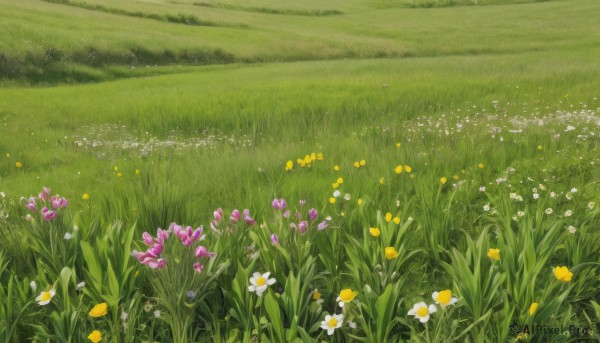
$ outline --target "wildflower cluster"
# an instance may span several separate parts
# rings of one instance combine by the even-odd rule
[[[37,212],[38,208],[38,202],[41,207],[40,213],[44,220],[48,222],[56,218],[58,212],[66,208],[69,203],[67,199],[56,194],[51,196],[51,189],[47,187],[44,187],[37,197],[30,197],[25,206],[29,211],[33,212]],[[52,206],[53,210],[48,207]]]

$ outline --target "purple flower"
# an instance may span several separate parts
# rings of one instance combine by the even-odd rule
[[[198,262],[197,262],[193,264],[193,268],[197,273],[201,273],[204,267],[203,265]]]
[[[318,224],[317,228],[320,232],[321,231],[327,228],[328,226],[328,222],[325,220],[323,221],[322,222]]]
[[[42,193],[41,191],[39,194],[39,198],[44,201],[48,201],[50,198],[51,189],[47,187],[43,187]]]
[[[166,260],[163,258],[159,258],[161,259],[148,259],[147,261],[141,262],[144,264],[153,269],[159,269],[165,266],[166,264]]]
[[[203,246],[199,246],[196,248],[195,255],[197,258],[208,257],[210,258],[216,256],[216,253],[212,252],[208,252],[208,250]]]
[[[240,211],[236,209],[234,209],[231,214],[230,216],[230,220],[234,223],[237,223],[239,220],[241,216]]]
[[[49,221],[55,218],[57,214],[56,213],[55,211],[46,211],[43,215],[44,220]]]
[[[143,238],[144,242],[147,246],[152,247],[154,244],[154,239],[148,232],[144,232],[143,234]]]
[[[283,214],[284,219],[285,218],[289,218],[290,214],[290,210],[286,210]]]
[[[306,233],[306,232],[308,228],[308,222],[306,221],[301,221],[298,225],[298,229],[302,234]]]
[[[217,209],[217,210],[213,212],[213,215],[217,225],[218,224],[219,224],[223,216],[223,210],[220,208]]]
[[[52,206],[56,209],[61,209],[66,208],[68,204],[68,200],[66,198],[62,197],[59,198],[57,195],[54,195],[51,200],[51,202]]]
[[[310,220],[315,220],[318,214],[317,210],[313,208],[312,207],[309,211],[309,216]]]
[[[26,205],[26,207],[29,211],[34,212],[38,211],[37,210],[37,206],[36,203],[37,199],[35,197],[31,197],[30,196],[29,201]]]
[[[247,209],[245,209],[243,213],[244,217],[244,221],[245,220],[247,224],[251,226],[255,224],[255,220],[254,219],[250,217],[250,211]]]
[[[272,245],[276,245],[279,244],[279,240],[277,235],[272,233],[271,238]]]
[[[287,205],[285,200],[283,198],[279,199],[275,198],[272,203],[272,207],[276,210],[281,210],[285,209],[286,205]]]

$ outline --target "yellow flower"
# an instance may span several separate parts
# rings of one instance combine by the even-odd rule
[[[543,149],[542,145],[538,145],[537,148],[538,150],[542,150]]]
[[[82,195],[83,200],[88,200],[90,199],[90,195],[86,193]]]
[[[122,173],[120,172],[119,172],[115,175],[118,177],[122,177]]]
[[[321,293],[317,290],[315,289],[313,293],[313,298],[314,300],[318,300],[321,299]]]
[[[366,162],[364,159],[362,161],[361,159],[359,163],[360,165],[361,166],[365,166]]]
[[[489,248],[487,255],[490,259],[498,261],[500,258],[500,249]]]
[[[337,189],[339,186],[340,185],[336,182],[337,183],[333,183],[332,186],[333,189]]]
[[[141,173],[142,172],[138,169],[137,170],[136,168],[135,173],[138,177]]]
[[[447,182],[447,178],[446,177],[442,177],[440,180],[441,183],[444,184]]]
[[[388,260],[391,260],[397,257],[398,255],[398,253],[394,247],[386,247],[385,250],[385,255]]]
[[[360,198],[358,198],[357,202],[358,206],[361,206],[363,204],[363,200]]]
[[[379,228],[371,227],[369,230],[370,234],[375,237],[379,237],[380,235],[380,230]]]
[[[333,169],[336,171],[339,171],[340,169],[339,165],[334,165]]]
[[[382,186],[384,183],[384,177],[382,177],[379,179],[379,182]]]
[[[330,197],[329,199],[329,203],[331,204],[335,204],[336,200],[334,197]]]
[[[116,164],[113,168],[113,169],[116,173],[119,169],[117,165]]]
[[[570,282],[572,278],[573,274],[566,266],[560,267],[558,266],[553,269],[554,276],[555,274],[556,279],[562,282]]]
[[[354,162],[354,167],[356,168],[360,168],[360,166],[359,162],[355,161],[357,162]]]
[[[539,304],[535,302],[533,303],[532,303],[529,309],[529,314],[531,317],[535,313],[537,309]]]
[[[483,163],[479,163],[478,166],[481,170],[482,169],[484,168],[484,164]]]
[[[389,223],[392,219],[392,214],[389,212],[387,212],[385,216],[386,223],[387,222]]]
[[[318,154],[317,152],[316,158],[318,161],[322,161],[323,159],[323,153],[319,152]]]
[[[89,315],[96,318],[101,317],[107,314],[107,303],[102,303],[95,305],[89,313]]]
[[[342,177],[339,177],[336,182],[339,184],[343,184],[344,181]]]
[[[336,300],[337,301],[339,302],[339,307],[343,307],[345,303],[349,303],[350,302],[355,298],[358,293],[357,291],[353,291],[349,288],[341,291],[339,295]]]
[[[10,158],[11,154],[10,156],[10,153],[6,153],[6,158]]]
[[[405,167],[404,167],[406,172],[409,173],[411,173],[412,169],[409,165],[405,165]]]
[[[23,164],[20,162],[16,162],[15,164],[16,168],[22,168]]]
[[[399,142],[398,142],[394,145],[398,148],[402,147],[401,146],[401,143]]]
[[[454,175],[453,178],[455,180],[459,180],[459,176],[458,175]]]
[[[100,342],[102,339],[102,335],[100,331],[96,330],[89,334],[87,338],[91,341],[91,342],[96,343]]]
[[[403,169],[403,166],[401,165],[397,165],[394,170],[397,174],[398,174],[402,173]]]
[[[397,226],[399,224],[401,220],[400,219],[399,217],[395,217],[394,216],[393,221]]]
[[[443,308],[444,308],[449,305],[455,304],[458,300],[457,298],[452,296],[452,294],[451,290],[447,289],[439,292],[435,292],[432,294],[432,298]]]
[[[312,152],[310,156],[311,160],[314,161],[315,161],[317,157],[316,158],[316,153]]]

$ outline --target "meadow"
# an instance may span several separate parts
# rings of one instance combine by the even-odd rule
[[[0,342],[600,342],[600,145],[600,49],[599,2],[595,0],[372,0],[282,2],[269,0],[159,0],[137,1],[95,0],[0,0]]]

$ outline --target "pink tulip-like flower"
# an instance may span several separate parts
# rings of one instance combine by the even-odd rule
[[[43,215],[44,220],[48,221],[48,222],[55,218],[56,218],[57,214],[55,211],[47,210],[49,211],[44,212]]]
[[[163,244],[166,239],[167,241],[169,234],[168,230],[163,230],[159,228],[157,231],[157,242],[161,244]]]
[[[311,221],[316,219],[318,215],[318,213],[316,209],[312,208],[309,211],[309,217]]]
[[[57,209],[61,209],[66,208],[68,204],[68,200],[66,198],[62,197],[59,198],[57,195],[54,195],[51,199],[51,203],[54,208]]]
[[[147,246],[152,247],[154,244],[154,239],[148,232],[144,232],[143,234],[143,238],[144,242]]]
[[[203,246],[199,246],[196,248],[195,255],[198,258],[207,257],[211,258],[217,255],[213,252],[208,252],[208,250]]]
[[[272,203],[272,207],[276,210],[281,210],[285,209],[286,205],[287,205],[285,200],[283,198],[279,199],[275,198]]]
[[[223,216],[223,210],[220,208],[217,209],[217,210],[213,212],[214,218],[217,224],[219,224]]]
[[[43,187],[42,193],[41,191],[39,194],[39,198],[44,201],[48,201],[50,198],[51,189],[47,187]]]
[[[204,267],[203,265],[198,262],[197,262],[193,264],[193,268],[195,272],[200,273],[201,273]]]
[[[320,223],[319,223],[317,227],[318,231],[321,231],[327,228],[328,226],[328,222],[325,220]]]
[[[31,197],[30,196],[29,201],[26,205],[26,207],[29,211],[34,212],[38,211],[37,210],[37,206],[36,201],[37,201],[35,197]]]
[[[241,214],[239,210],[235,209],[231,212],[230,219],[233,223],[237,223],[239,220],[241,216]]]
[[[143,262],[143,263],[152,269],[159,269],[165,266],[166,264],[166,260],[163,258],[159,258],[161,259],[151,259],[147,262]]]
[[[290,214],[290,210],[286,210],[283,214],[284,219],[285,218],[289,218],[291,213]]]
[[[301,221],[298,225],[298,230],[303,234],[305,234],[308,228],[308,222],[306,221]]]
[[[272,233],[271,238],[272,245],[277,245],[279,244],[279,240],[277,235]]]
[[[244,221],[245,220],[247,224],[251,226],[255,224],[255,220],[254,219],[250,217],[250,211],[247,209],[245,209],[243,213],[244,217]]]

